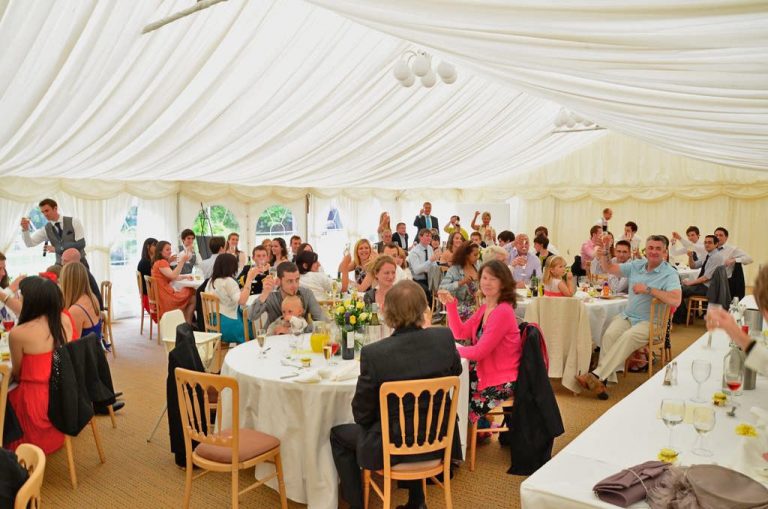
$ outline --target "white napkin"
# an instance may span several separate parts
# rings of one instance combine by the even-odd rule
[[[590,295],[583,291],[579,290],[575,292],[574,297],[580,300],[585,300],[590,298]]]
[[[352,379],[359,377],[360,373],[360,367],[358,362],[346,362],[331,375],[330,379],[334,381],[342,381]]]
[[[317,370],[308,370],[301,374],[297,377],[293,379],[294,382],[301,383],[317,383],[322,380],[321,376],[318,374]]]

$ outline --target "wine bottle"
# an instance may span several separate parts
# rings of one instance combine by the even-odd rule
[[[355,345],[355,334],[351,331],[347,331],[342,334],[342,359],[346,360],[350,360],[354,359]]]

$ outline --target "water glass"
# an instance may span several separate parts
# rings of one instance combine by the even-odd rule
[[[716,421],[714,409],[709,406],[704,406],[700,407],[695,407],[693,411],[693,425],[698,434],[696,442],[692,451],[696,455],[708,457],[712,456],[713,452],[706,447],[705,440],[705,435],[713,429]]]
[[[680,399],[663,399],[661,405],[660,412],[662,420],[669,429],[670,430],[668,448],[676,451],[678,450],[674,447],[673,436],[673,431],[675,426],[683,421],[685,414],[685,402]]]
[[[709,401],[702,397],[701,390],[702,384],[709,379],[711,372],[711,364],[708,360],[697,359],[692,362],[691,369],[692,375],[697,384],[697,390],[696,397],[691,400],[698,403],[706,403]]]

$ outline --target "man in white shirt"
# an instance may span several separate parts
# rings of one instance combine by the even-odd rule
[[[625,224],[624,230],[624,234],[620,240],[625,240],[629,242],[631,246],[632,250],[632,257],[636,259],[641,258],[640,251],[640,238],[638,234],[638,226],[634,221],[630,221]]]
[[[696,260],[703,260],[706,256],[708,251],[705,249],[704,240],[700,238],[700,229],[696,226],[689,226],[686,231],[687,238],[682,238],[678,232],[673,232],[670,251],[670,255],[675,256],[687,255],[689,251],[693,251],[696,255]]]
[[[209,248],[212,254],[208,259],[204,260],[200,263],[200,267],[204,279],[207,279],[211,277],[215,261],[219,254],[226,252],[226,241],[224,237],[220,236],[214,236],[209,239]]]
[[[700,271],[697,278],[682,281],[682,303],[675,312],[674,319],[674,323],[684,323],[687,315],[687,298],[695,295],[706,296],[709,288],[711,279],[716,268],[724,264],[724,258],[721,250],[717,249],[718,243],[717,237],[713,235],[707,235],[703,241],[707,254],[702,258],[695,261],[691,260],[690,268],[698,268]]]
[[[718,250],[720,250],[726,267],[728,278],[732,277],[735,263],[740,263],[744,265],[752,264],[753,260],[749,255],[738,247],[727,245],[729,234],[727,229],[723,227],[716,228],[714,233],[718,240]]]
[[[82,263],[87,266],[84,249],[86,245],[83,226],[79,219],[68,216],[63,216],[59,213],[57,202],[47,197],[39,203],[40,211],[48,221],[44,227],[30,234],[30,219],[25,217],[21,219],[22,237],[26,247],[33,247],[41,243],[46,242],[44,253],[55,253],[56,259],[56,265],[61,265],[61,255],[66,249],[73,248],[80,252]]]
[[[432,303],[432,297],[428,282],[429,270],[439,262],[439,251],[435,252],[430,244],[432,237],[430,229],[422,228],[418,234],[418,243],[411,248],[407,259],[413,276],[413,280],[421,286],[427,297],[427,302]]]
[[[179,249],[179,255],[183,252],[187,254],[188,258],[181,271],[181,274],[188,274],[192,273],[195,266],[199,267],[202,260],[195,252],[194,245],[196,237],[192,229],[185,229],[180,233],[180,238],[182,243]]]
[[[604,208],[602,212],[602,216],[595,223],[595,225],[600,225],[604,232],[609,231],[608,222],[612,217],[612,209],[608,208]]]
[[[624,263],[629,261],[631,257],[631,245],[626,241],[620,241],[615,244],[614,251],[615,256],[610,262],[615,265]],[[615,295],[621,293],[625,294],[628,293],[628,278],[623,275],[608,274],[608,283],[611,290]],[[598,263],[599,265],[599,258],[597,258]]]
[[[517,288],[524,288],[528,286],[534,273],[540,278],[543,276],[540,259],[535,254],[530,252],[530,242],[527,234],[520,233],[515,236],[513,256],[510,266]]]

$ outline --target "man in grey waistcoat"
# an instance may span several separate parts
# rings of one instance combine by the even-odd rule
[[[79,219],[67,216],[62,216],[58,211],[58,203],[52,199],[46,198],[39,203],[40,211],[48,221],[45,227],[30,233],[30,221],[27,217],[21,219],[22,237],[27,247],[33,247],[43,242],[47,242],[44,252],[55,253],[57,265],[62,265],[61,256],[64,251],[71,248],[77,249],[81,256],[81,262],[87,266],[84,249],[86,244],[84,237],[84,228]]]

